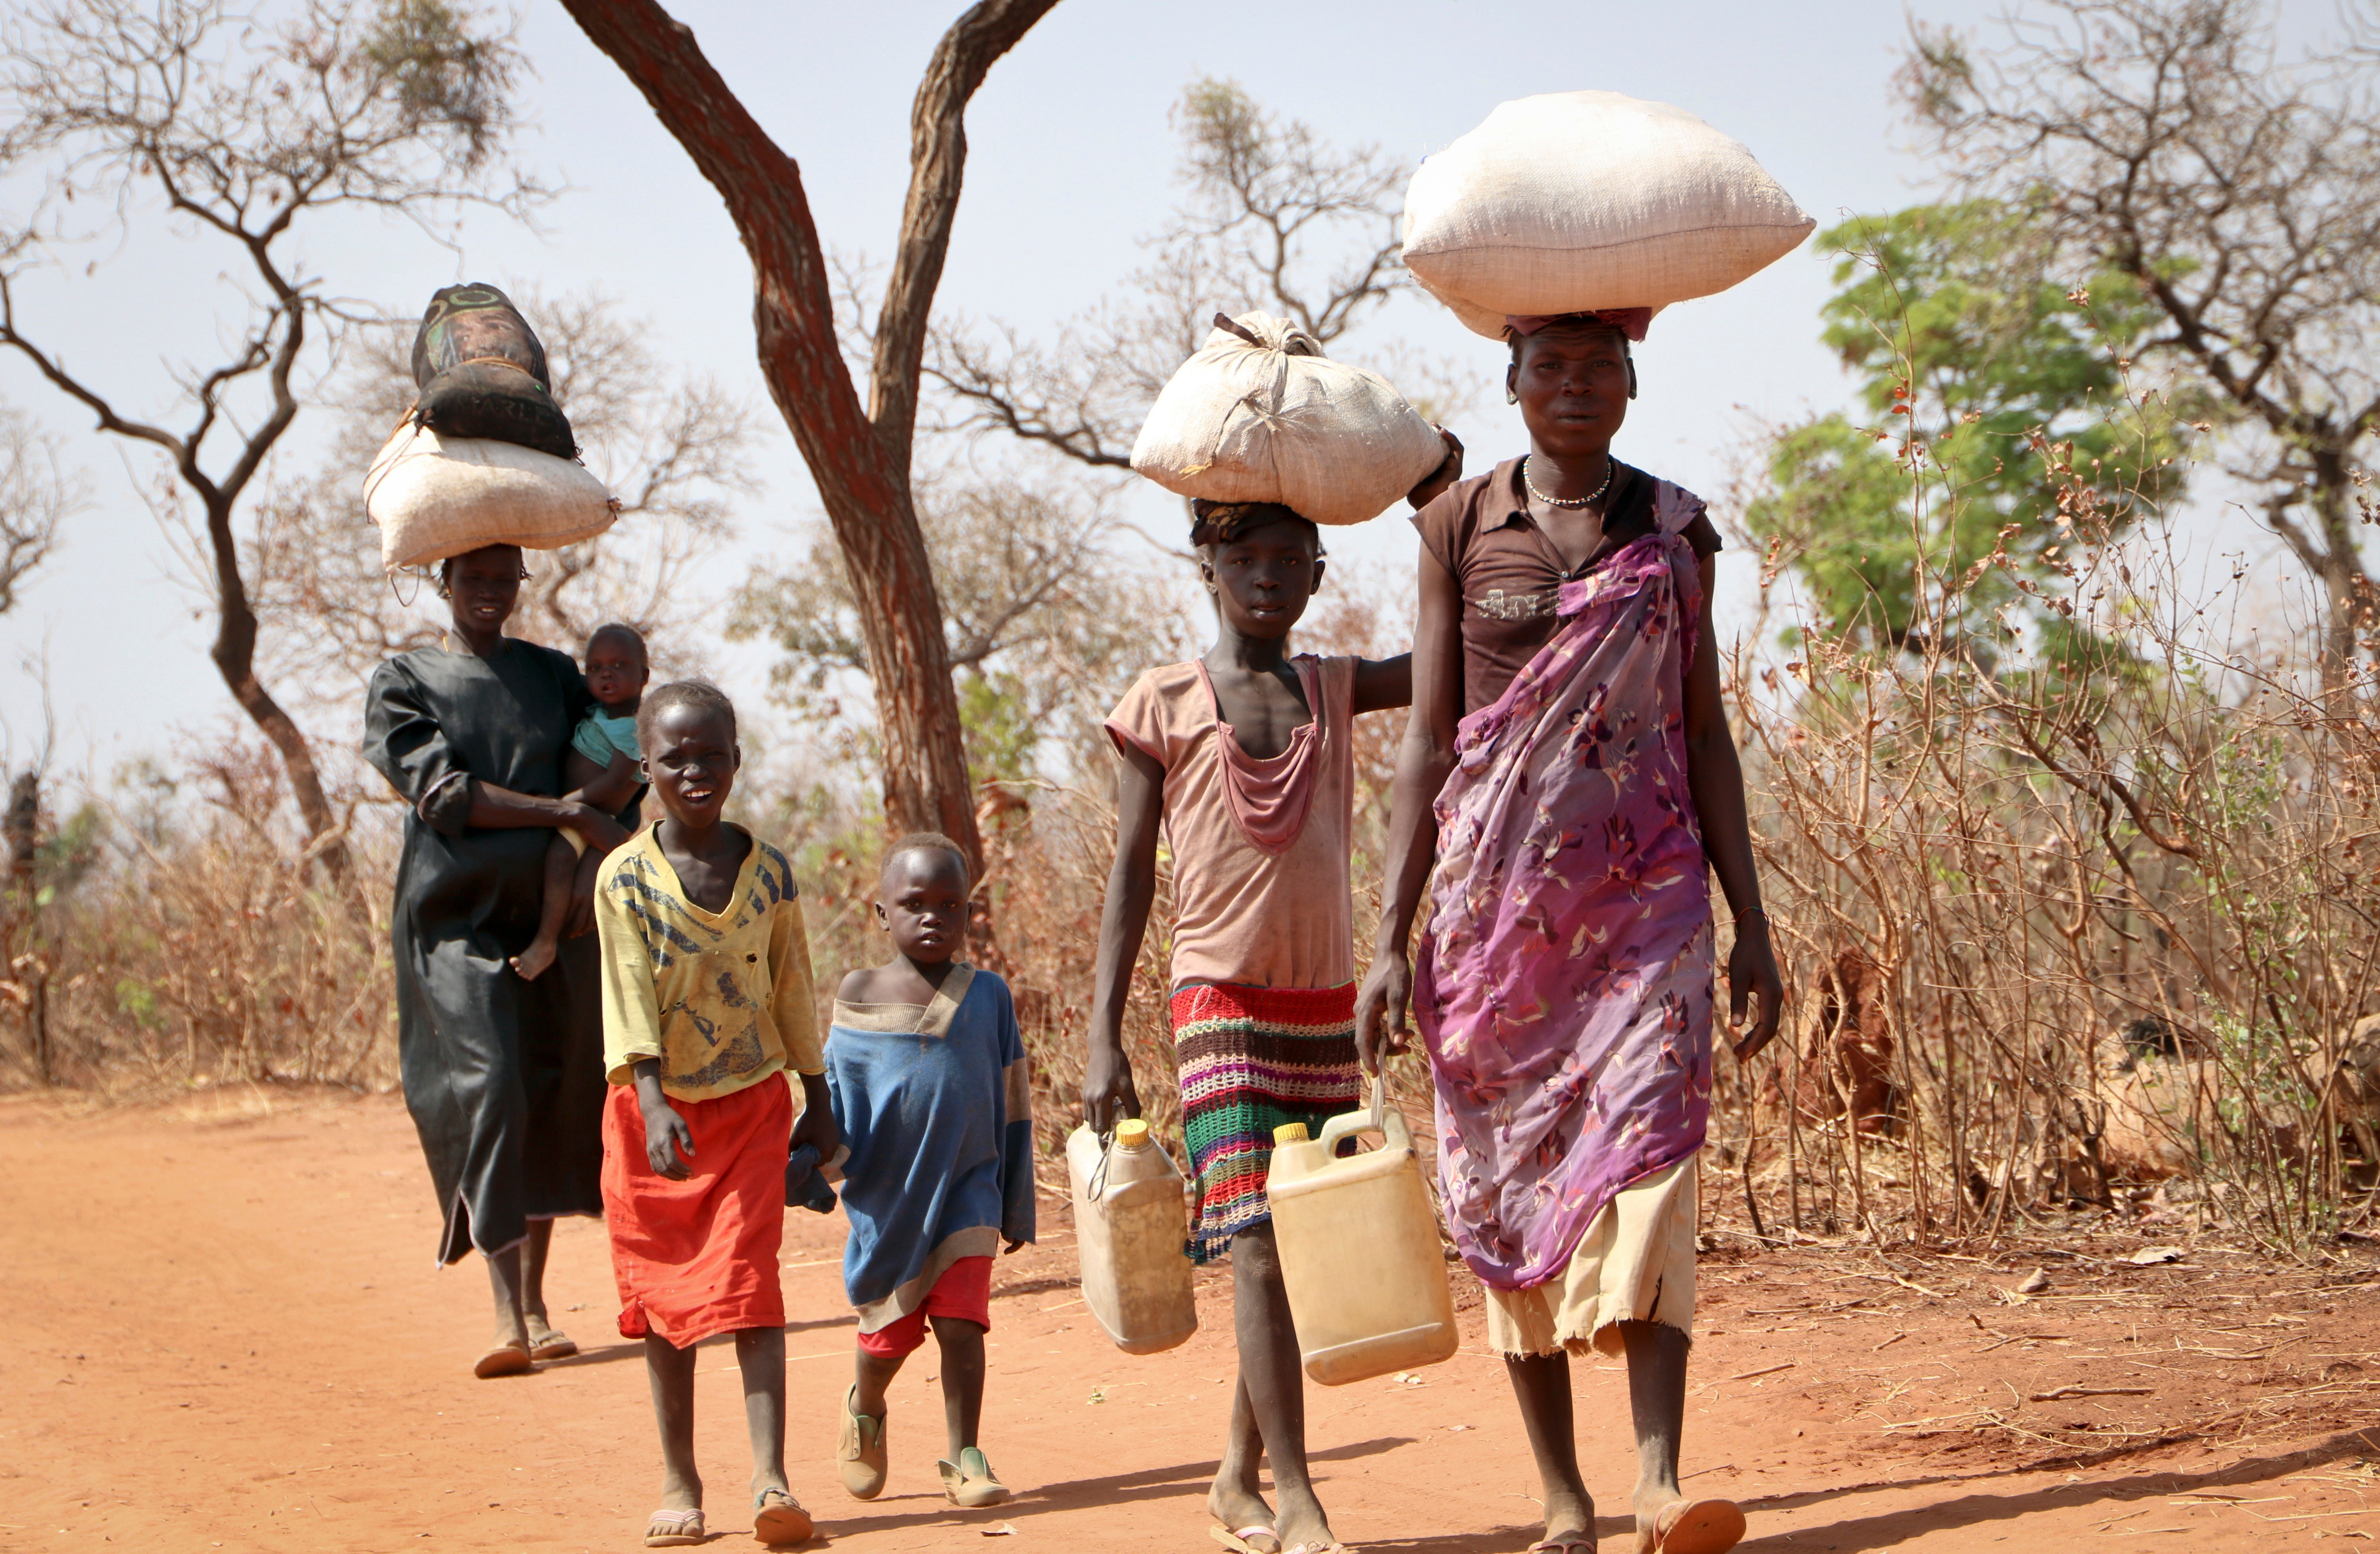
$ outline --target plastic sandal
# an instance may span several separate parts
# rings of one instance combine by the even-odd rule
[[[763,1544],[773,1547],[799,1543],[810,1537],[815,1530],[812,1517],[788,1491],[771,1487],[755,1498],[755,1537]]]
[[[1743,1511],[1734,1503],[1726,1499],[1681,1500],[1665,1507],[1655,1519],[1653,1547],[1657,1554],[1725,1554],[1743,1538],[1747,1525]]]

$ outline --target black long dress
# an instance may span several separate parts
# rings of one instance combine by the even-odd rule
[[[364,754],[409,804],[392,917],[403,1087],[445,1217],[436,1258],[449,1265],[472,1249],[498,1253],[524,1239],[529,1220],[601,1212],[601,1033],[597,947],[593,934],[563,940],[555,964],[535,981],[523,981],[506,963],[536,936],[550,828],[478,829],[468,827],[469,778],[532,796],[559,795],[572,732],[592,701],[575,662],[552,650],[510,638],[491,660],[435,648],[403,653],[376,670],[369,692]]]

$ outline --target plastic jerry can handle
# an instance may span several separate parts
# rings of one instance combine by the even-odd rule
[[[1337,1145],[1346,1137],[1366,1133],[1379,1134],[1390,1148],[1411,1147],[1409,1126],[1401,1111],[1387,1109],[1383,1078],[1376,1074],[1371,1080],[1371,1103],[1369,1112],[1349,1112],[1327,1120],[1318,1140],[1328,1154],[1335,1155]]]

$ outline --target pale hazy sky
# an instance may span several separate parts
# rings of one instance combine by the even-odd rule
[[[1414,160],[1468,130],[1505,98],[1591,87],[1676,103],[1744,141],[1820,224],[1924,198],[1928,167],[1906,151],[1888,81],[1907,25],[1899,0],[1801,4],[1376,0],[1351,4],[1065,0],[990,72],[969,113],[966,183],[941,298],[969,313],[1045,332],[1109,289],[1142,260],[1135,239],[1159,226],[1177,197],[1168,107],[1194,76],[1223,75],[1341,143],[1372,142]],[[416,310],[436,285],[468,277],[559,294],[598,285],[650,324],[661,356],[711,372],[759,406],[768,492],[744,510],[727,581],[755,556],[793,551],[816,503],[753,363],[749,265],[719,201],[625,79],[551,2],[529,0],[519,36],[538,72],[524,99],[539,127],[521,146],[526,162],[571,186],[535,232],[490,217],[466,222],[459,257],[403,225],[354,221],[302,238],[308,266],[336,293]],[[211,632],[138,491],[160,472],[151,455],[104,441],[12,355],[0,361],[0,394],[61,433],[91,480],[95,505],[71,522],[63,549],[0,625],[0,702],[18,754],[38,726],[39,694],[16,660],[46,650],[64,759],[103,771],[126,756],[206,735],[234,708],[203,653]],[[906,182],[908,110],[921,67],[959,0],[680,4],[674,6],[745,101],[800,164],[823,239],[843,250],[889,253]],[[1828,267],[1804,249],[1730,293],[1669,310],[1640,353],[1644,393],[1618,445],[1624,457],[1694,487],[1717,487],[1749,413],[1781,417],[1843,400],[1844,379],[1815,337]],[[237,317],[221,246],[173,240],[151,219],[139,240],[104,255],[97,273],[41,275],[21,286],[20,312],[131,410],[162,411],[173,363],[211,360],[223,319]],[[1356,350],[1399,334],[1426,351],[1464,353],[1492,373],[1503,353],[1423,300],[1407,300],[1356,340]],[[1479,468],[1519,449],[1518,420],[1496,395],[1457,428]],[[1333,540],[1338,554],[1409,559],[1411,530],[1393,515]],[[1723,557],[1722,602],[1745,597],[1753,558]],[[1942,0],[1921,14],[1972,24],[1997,6]],[[316,408],[291,440],[298,455],[330,418]],[[1180,509],[1150,491],[1150,523],[1172,526]]]

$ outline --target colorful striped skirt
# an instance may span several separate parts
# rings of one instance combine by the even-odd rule
[[[1204,984],[1180,989],[1169,1003],[1181,1087],[1184,1135],[1197,1184],[1197,1205],[1185,1252],[1201,1264],[1223,1256],[1236,1233],[1270,1220],[1265,1189],[1276,1126],[1301,1122],[1317,1132],[1326,1119],[1358,1108],[1362,1079],[1354,1038],[1354,986],[1324,989],[1284,989]]]

